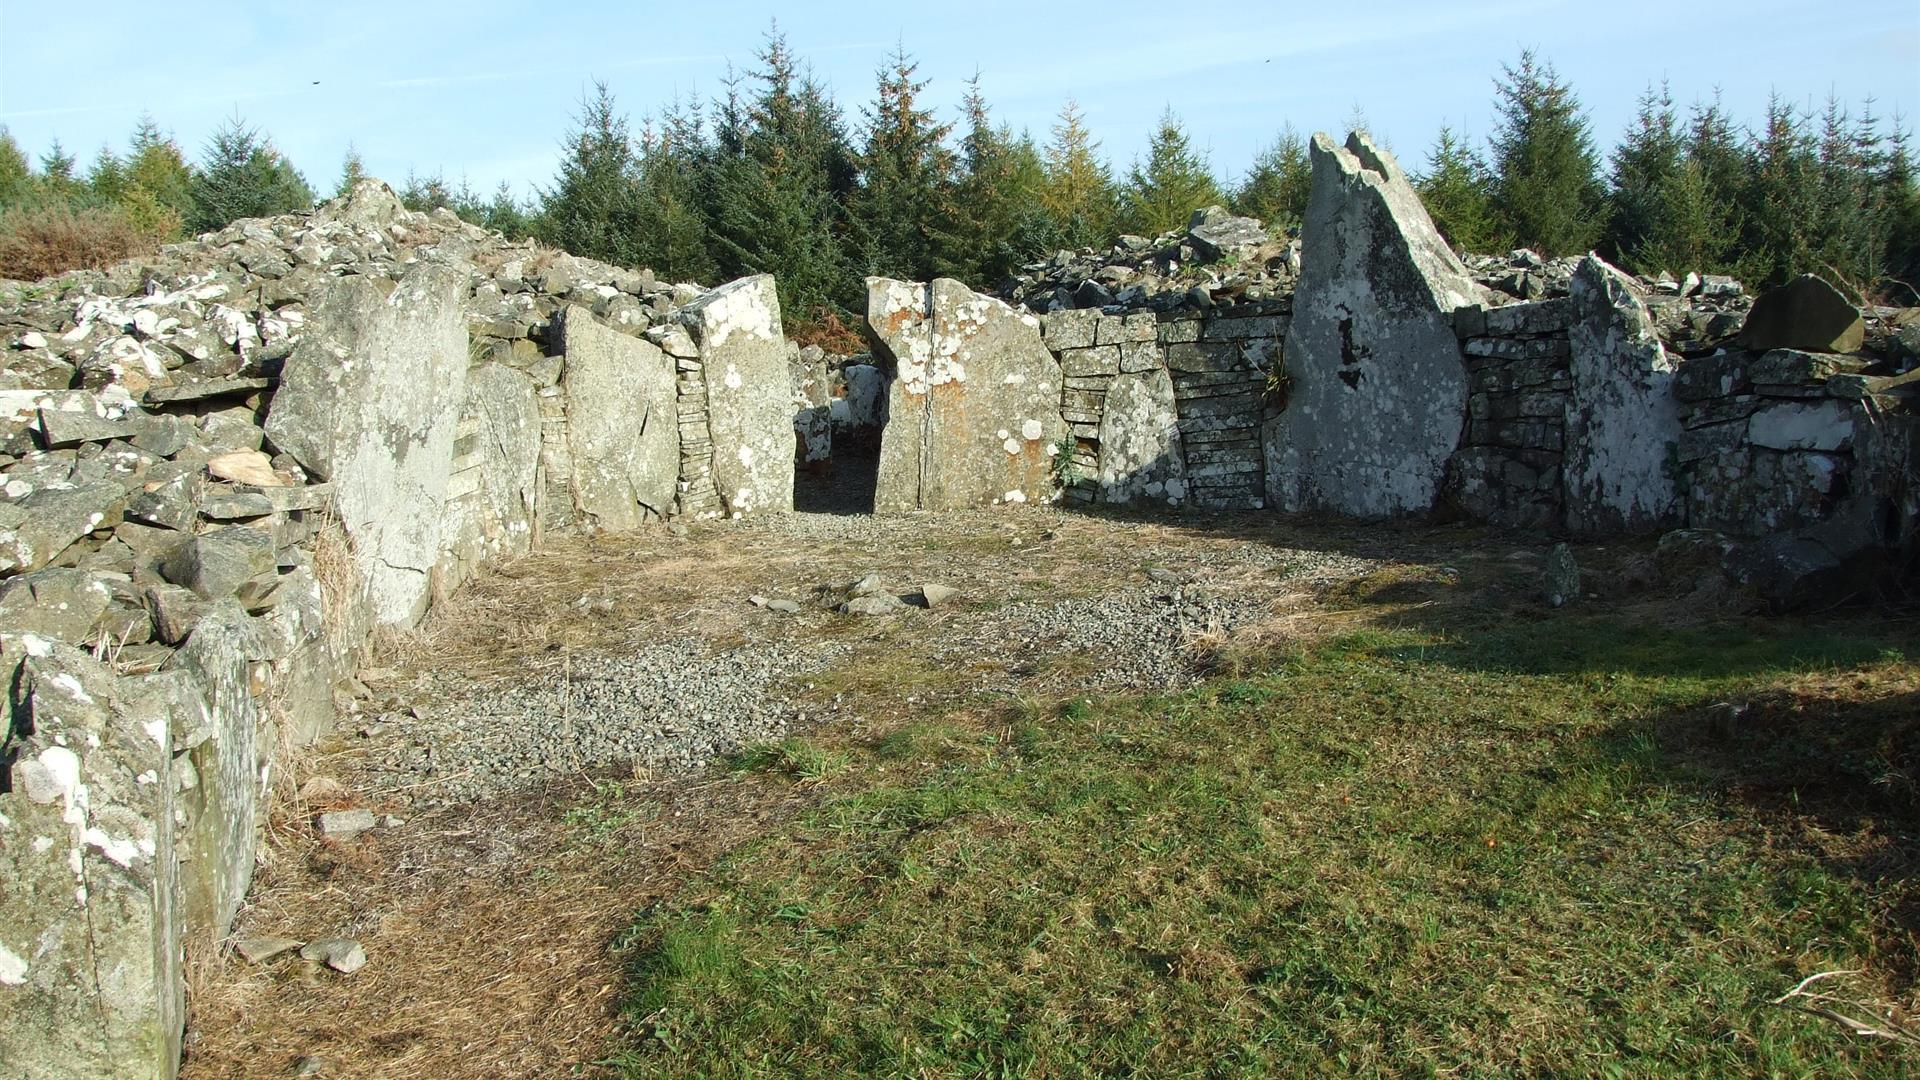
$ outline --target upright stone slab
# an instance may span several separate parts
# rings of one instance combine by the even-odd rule
[[[496,556],[522,554],[531,549],[537,522],[538,484],[541,431],[535,386],[524,374],[491,361],[469,370],[449,477],[446,517],[442,530],[443,551],[434,575],[434,594],[438,599],[451,595],[481,561]]]
[[[1067,430],[1060,411],[1060,364],[1042,342],[1038,321],[993,298],[977,295],[955,280],[937,279],[930,286],[869,277],[867,320],[883,357],[893,366],[887,425],[883,432],[875,504],[877,512],[948,509],[1051,499],[1055,486],[1052,461]]]
[[[1186,463],[1179,430],[1173,381],[1165,369],[1158,368],[1138,374],[1120,374],[1109,385],[1099,431],[1099,453],[1097,473],[1101,502],[1122,505],[1138,502],[1155,506],[1181,506],[1186,500]]]
[[[698,348],[707,394],[707,412],[712,444],[712,480],[730,517],[793,509],[794,451],[790,380],[775,279],[764,274],[734,281],[701,296],[681,309],[680,318]]]
[[[9,636],[0,646],[12,698],[10,775],[0,794],[0,1027],[0,1073],[25,1080],[163,1080],[174,1075],[184,1018],[181,970],[182,927],[175,909],[176,853],[169,717],[148,676],[123,679],[82,651],[34,638]]]
[[[675,362],[653,343],[617,332],[595,322],[585,309],[570,305],[561,312],[556,323],[565,366],[562,376],[573,503],[583,519],[602,529],[621,530],[666,517],[671,511],[678,474],[680,443],[676,418]]]
[[[1658,530],[1675,525],[1681,503],[1675,477],[1675,449],[1681,429],[1673,384],[1676,363],[1663,349],[1648,311],[1622,273],[1590,253],[1577,268],[1570,285],[1574,319],[1569,329],[1571,393],[1567,406],[1564,475],[1567,527],[1587,535]]]
[[[1467,390],[1466,375],[1451,312],[1476,300],[1476,289],[1469,274],[1438,233],[1393,157],[1356,132],[1342,148],[1320,133],[1312,141],[1313,183],[1302,234],[1302,270],[1285,344],[1286,406],[1263,430],[1268,505],[1287,510],[1314,508],[1367,516],[1423,511],[1432,507],[1463,429]]]
[[[412,625],[424,610],[429,594],[429,577],[439,556],[450,464],[469,362],[463,273],[443,265],[422,262],[406,274],[389,295],[362,276],[338,279],[317,307],[308,329],[288,358],[265,424],[268,437],[309,471],[334,484],[336,513],[354,541],[356,566],[374,619],[381,624]]]
[[[258,649],[251,621],[238,600],[222,600],[203,616],[186,642],[169,660],[163,673],[174,673],[180,681],[173,730],[174,750],[184,751],[192,770],[193,786],[181,794],[183,866],[180,877],[181,912],[187,932],[208,941],[225,935],[251,882],[262,791],[269,780],[266,755],[277,743],[250,691],[249,666]]]

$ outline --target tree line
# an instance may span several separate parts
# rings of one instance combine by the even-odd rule
[[[1308,144],[1287,125],[1233,184],[1223,181],[1171,108],[1160,117],[1142,155],[1121,172],[1109,163],[1077,104],[1069,100],[1042,140],[994,119],[977,76],[952,121],[928,107],[915,59],[898,48],[878,70],[872,100],[849,118],[775,27],[744,72],[731,72],[714,99],[669,101],[634,127],[603,83],[583,97],[552,182],[523,203],[504,184],[488,197],[433,177],[409,176],[400,194],[413,209],[446,208],[472,222],[617,264],[652,267],[667,279],[712,282],[761,271],[776,274],[789,316],[806,320],[856,310],[864,274],[922,280],[945,275],[991,287],[1024,263],[1062,248],[1108,245],[1123,234],[1154,235],[1180,226],[1195,208],[1220,203],[1283,230],[1299,226],[1311,190]],[[1603,159],[1578,96],[1549,63],[1526,51],[1495,78],[1493,127],[1483,146],[1444,126],[1413,175],[1438,227],[1458,249],[1485,252],[1524,246],[1551,256],[1595,250],[1638,272],[1726,272],[1759,287],[1807,270],[1890,292],[1920,279],[1920,203],[1907,128],[1865,103],[1856,114],[1834,100],[1818,116],[1774,96],[1759,131],[1740,130],[1717,98],[1680,110],[1665,84],[1649,88],[1624,139]],[[57,143],[34,168],[0,130],[0,275],[12,236],[29,220],[89,221],[149,241],[218,228],[236,218],[311,206],[313,190],[266,136],[236,117],[219,128],[194,164],[149,120],[142,120],[123,155],[104,148],[85,174]],[[335,190],[345,190],[364,170],[350,150]]]

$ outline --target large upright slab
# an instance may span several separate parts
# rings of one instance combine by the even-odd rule
[[[1166,369],[1157,367],[1142,373],[1120,373],[1109,386],[1099,431],[1098,481],[1102,503],[1122,505],[1136,503],[1159,507],[1184,505],[1187,495],[1187,468],[1179,430],[1174,384]]]
[[[458,588],[479,563],[488,558],[526,553],[533,546],[537,521],[541,429],[535,386],[524,374],[491,361],[470,369],[454,450],[442,536],[443,552],[434,576],[436,598],[445,598]]]
[[[883,357],[894,367],[875,498],[876,512],[939,510],[1050,499],[1056,486],[1052,461],[1067,430],[1060,412],[1061,368],[1041,339],[1038,321],[993,298],[977,295],[955,280],[938,279],[929,285],[869,277],[867,321]]]
[[[1264,428],[1268,505],[1283,509],[1322,509],[1363,516],[1416,512],[1432,507],[1462,432],[1468,382],[1450,313],[1476,299],[1476,289],[1466,269],[1446,245],[1393,157],[1356,132],[1342,148],[1320,133],[1312,141],[1313,183],[1302,235],[1303,267],[1285,347],[1286,405]]]
[[[1663,348],[1649,313],[1624,275],[1591,253],[1580,264],[1571,281],[1572,322],[1569,329],[1571,393],[1567,407],[1564,473],[1566,519],[1570,529],[1583,534],[1633,533],[1670,527],[1679,521],[1680,495],[1676,481],[1676,446],[1680,436],[1679,403],[1671,392],[1676,364]]]
[[[729,516],[793,509],[794,451],[790,380],[778,297],[773,276],[764,274],[733,281],[700,297],[682,308],[679,317],[698,349],[707,395],[707,413],[713,451],[712,478]]]
[[[441,552],[441,534],[455,432],[466,396],[465,383],[469,362],[464,273],[446,266],[423,262],[408,272],[388,294],[363,277],[341,278],[331,286],[306,332],[288,358],[265,424],[268,437],[310,472],[333,483],[336,511],[354,543],[356,564],[374,620],[382,624],[412,625],[424,611],[429,595],[429,577]]]
[[[564,362],[563,384],[573,499],[581,517],[601,529],[622,530],[664,518],[671,512],[678,475],[680,443],[676,419],[675,362],[653,343],[615,331],[596,323],[584,308],[565,307],[556,321]]]

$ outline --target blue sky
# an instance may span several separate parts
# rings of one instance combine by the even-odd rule
[[[1481,137],[1490,129],[1492,78],[1526,46],[1553,61],[1586,103],[1599,141],[1611,145],[1648,82],[1667,78],[1682,104],[1720,90],[1739,120],[1753,122],[1773,89],[1799,101],[1876,96],[1881,113],[1920,114],[1920,0],[1753,0],[1739,5],[1631,0],[1428,0],[1344,3],[997,3],[844,7],[812,3],[364,3],[120,3],[57,4],[0,0],[0,123],[36,158],[56,136],[85,163],[104,141],[119,149],[144,109],[196,156],[211,129],[235,111],[270,134],[318,188],[331,189],[350,141],[375,173],[398,183],[411,171],[466,178],[483,192],[504,179],[524,195],[549,180],[570,117],[590,80],[603,78],[635,120],[676,94],[712,96],[729,65],[748,67],[772,16],[857,122],[881,62],[898,41],[919,59],[931,103],[952,119],[966,79],[978,71],[998,116],[1043,137],[1064,100],[1077,99],[1118,171],[1140,151],[1161,109],[1171,104],[1224,177],[1235,176],[1287,121],[1304,131],[1342,128],[1357,104],[1408,165],[1417,168],[1442,121]]]

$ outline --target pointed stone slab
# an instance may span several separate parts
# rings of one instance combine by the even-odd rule
[[[1287,401],[1284,411],[1264,428],[1268,503],[1283,509],[1323,509],[1365,517],[1420,512],[1432,507],[1462,432],[1467,393],[1466,375],[1451,312],[1476,301],[1476,287],[1466,269],[1444,242],[1394,158],[1355,132],[1343,148],[1321,133],[1312,142],[1313,183],[1302,235],[1302,271],[1285,347]]]
[[[1673,392],[1677,360],[1664,351],[1648,311],[1624,274],[1591,253],[1578,265],[1570,285],[1573,320],[1569,330],[1571,389],[1566,416],[1566,450],[1563,470],[1567,527],[1586,535],[1659,530],[1677,524],[1680,503],[1672,466],[1680,436],[1679,403]]]
[[[1159,368],[1139,374],[1121,374],[1112,381],[1105,400],[1099,436],[1098,480],[1101,502],[1121,505],[1133,503],[1154,506],[1181,506],[1187,499],[1187,468],[1178,426],[1174,388],[1169,372]]]
[[[929,285],[869,277],[867,321],[894,376],[889,389],[889,419],[883,435],[875,504],[877,512],[904,512],[1050,500],[1055,490],[1053,459],[1067,430],[1060,409],[1060,366],[1042,341],[1038,320],[995,299],[977,295],[956,280],[938,279]]]
[[[795,451],[786,341],[781,326],[781,312],[774,277],[764,274],[737,280],[698,297],[682,309],[679,318],[696,345],[705,385],[712,447],[712,479],[730,516],[792,511]]]
[[[673,359],[653,343],[614,331],[594,321],[585,309],[569,305],[558,318],[558,336],[565,359],[563,378],[573,496],[580,515],[601,529],[623,530],[666,517],[672,508],[678,474],[680,443],[676,418],[675,366]]]

